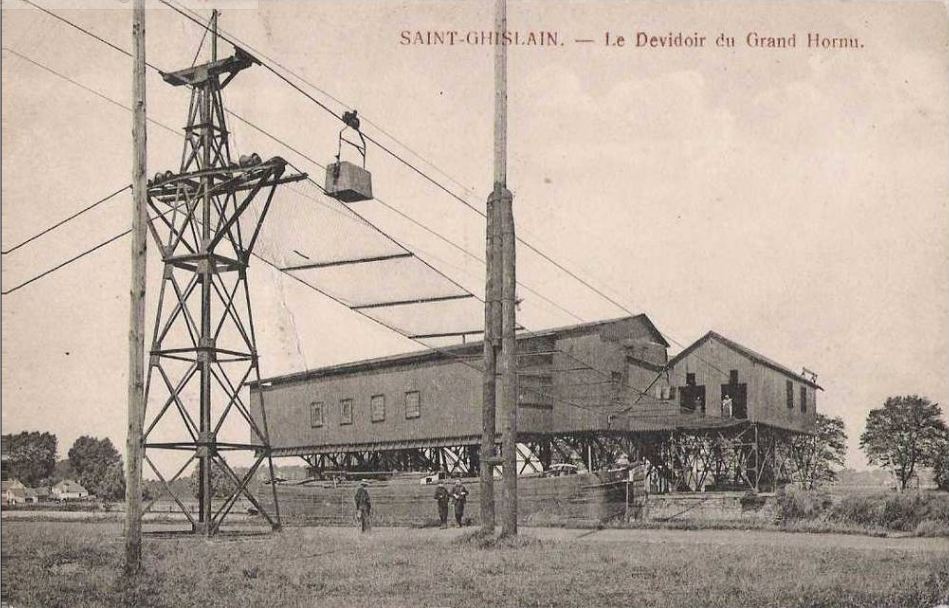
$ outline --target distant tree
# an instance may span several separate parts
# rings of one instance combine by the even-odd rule
[[[861,449],[866,453],[869,463],[886,468],[894,472],[902,492],[915,474],[918,466],[934,466],[949,433],[939,405],[917,395],[889,397],[882,408],[871,410],[867,416],[866,429],[860,439]]]
[[[949,437],[942,444],[939,450],[939,453],[933,466],[935,481],[939,489],[945,491],[949,491]]]
[[[66,458],[56,462],[52,475],[49,480],[49,485],[53,485],[63,480],[70,479],[77,479],[78,475],[68,458]]]
[[[830,483],[836,481],[837,477],[834,466],[843,466],[846,450],[847,437],[843,420],[838,417],[832,418],[822,414],[817,414],[814,434],[795,436],[791,442],[792,478],[805,488],[810,489],[823,482]]]
[[[122,469],[122,462],[119,454],[109,438],[100,439],[88,436],[81,436],[74,443],[67,454],[69,462],[78,477],[79,482],[90,492],[102,498],[107,498],[117,497],[124,493],[124,477],[121,473]],[[118,472],[118,477],[123,477],[121,492],[117,492],[115,485],[117,483],[116,468]]]
[[[108,500],[120,500],[124,498],[125,494],[125,481],[124,468],[121,461],[110,464],[103,472],[101,477],[91,482],[95,487],[94,493],[100,498]],[[92,491],[92,488],[86,488]]]
[[[40,481],[51,476],[55,467],[57,446],[57,439],[55,435],[45,432],[32,431],[13,434],[3,435],[2,442],[7,448],[10,460],[9,469],[10,477],[18,480],[28,486],[38,485]]]
[[[237,486],[232,477],[221,469],[219,465],[216,464],[211,467],[211,480],[212,496],[216,498],[226,498],[232,495]],[[190,477],[191,487],[193,495],[197,498],[200,486],[198,473],[199,469],[196,465]]]

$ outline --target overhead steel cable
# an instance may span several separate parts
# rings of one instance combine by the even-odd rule
[[[279,143],[283,145],[295,153],[318,166],[325,168],[322,164],[316,161],[312,158],[272,135],[268,132],[233,112],[226,109],[224,110],[230,115],[245,123]],[[122,53],[128,56],[132,56],[129,52],[116,45],[105,40],[100,37],[90,33],[85,29],[73,23],[66,19],[38,6],[31,2],[27,2],[31,5],[35,6],[44,12],[53,15],[59,20],[64,22],[70,25],[79,31],[85,33],[102,42],[106,43],[109,47]],[[573,313],[568,311],[545,296],[541,295],[539,292],[520,283],[517,283],[529,291],[530,291],[542,299],[554,306],[566,312],[575,318],[582,321],[583,319]],[[128,110],[129,108],[103,95],[69,79],[54,71],[50,70],[52,73],[65,78],[78,85],[115,104]],[[195,18],[187,15],[177,8],[166,2],[166,4],[181,14],[187,17],[191,20],[206,28],[206,25]],[[409,217],[406,215],[380,200],[379,203],[396,212],[400,215],[407,218]],[[631,386],[627,385],[627,388],[636,392],[641,396],[646,396],[646,394],[641,390]],[[414,220],[410,220],[433,234],[437,234],[436,232]],[[151,121],[174,133],[178,134],[175,130],[156,121]],[[467,254],[484,263],[484,260],[466,250],[461,249]],[[586,365],[589,365],[586,363],[572,355],[567,355]],[[149,67],[159,72],[162,72],[156,67],[149,64]],[[451,241],[439,235],[439,238],[450,243]],[[628,314],[632,315],[633,313],[627,309],[623,308]],[[232,44],[235,43],[225,37],[225,40]],[[655,379],[649,384],[650,388],[655,381]],[[318,100],[313,99],[313,101],[319,104]],[[333,112],[324,106],[323,107],[332,113]],[[306,96],[311,98],[313,97],[308,95]],[[478,210],[472,207],[476,212]],[[452,245],[458,247],[458,246],[452,243]],[[272,68],[268,69],[273,72]],[[294,84],[294,88],[297,88]]]
[[[468,250],[424,224],[413,218],[375,195],[373,201],[435,237],[467,256],[484,265],[485,259]],[[230,110],[225,110],[228,114],[257,131],[318,167],[325,170],[325,165],[307,155],[271,133]],[[584,323],[584,319],[526,284],[518,281],[518,285],[550,305],[579,321]]]
[[[49,275],[74,262],[131,233],[131,229],[128,229],[93,247],[21,283],[12,288],[0,292],[0,295],[8,295],[44,277]]]
[[[354,108],[319,86],[308,80],[285,65],[234,35],[223,30],[219,26],[218,33],[219,37],[229,36],[228,42],[233,45],[237,43],[246,50],[252,51],[255,56],[262,57],[292,76],[331,100],[346,110],[353,110]],[[364,115],[360,115],[361,121],[372,126],[381,133],[396,143],[435,171],[470,195],[474,195],[474,189],[463,184],[405,143],[390,133],[378,123]],[[196,24],[206,28],[199,16],[195,11],[180,5],[176,5],[172,2],[164,2],[171,8],[177,8],[177,12],[187,17],[186,13],[190,13],[189,19]]]
[[[467,367],[481,373],[481,369],[455,354],[449,351],[447,347],[439,347],[428,344],[419,339],[413,337],[403,330],[356,309],[354,312],[390,331],[394,332],[426,349],[455,360]],[[598,415],[607,415],[618,413],[605,411],[602,407],[584,405],[559,397],[548,394],[534,387],[524,386],[522,390],[529,391],[545,399],[579,409],[585,410]],[[348,309],[353,310],[345,301],[297,276],[283,271],[278,265],[256,253],[251,255],[278,271],[282,272],[301,284]],[[632,419],[662,418],[670,416],[670,414],[657,414],[638,416],[626,415]]]
[[[19,284],[12,288],[0,292],[0,295],[9,295],[26,286],[61,269],[106,246],[131,233],[133,229],[129,229],[117,234],[85,251],[53,267],[46,270]],[[162,217],[180,208],[183,203],[182,203],[148,219],[152,220],[158,217]],[[120,192],[131,186],[126,186],[117,192]]]
[[[59,16],[54,13],[36,5],[34,3],[27,1],[29,0],[24,0],[24,2],[25,2],[52,16],[56,17],[57,19],[66,23],[78,30],[86,34],[91,36],[97,40],[104,43],[111,48],[120,52],[128,56],[132,55],[127,51],[116,45],[109,42],[102,38],[75,24],[66,19]],[[317,163],[311,159],[307,156],[301,153],[292,147],[285,143],[275,138],[271,135],[270,134],[249,122],[233,113],[233,112],[226,110],[228,114],[229,114],[236,117],[243,122],[244,122],[264,133],[277,141],[293,151],[298,154],[316,164],[319,165],[319,163]],[[599,373],[603,374],[607,373],[602,370],[599,370],[596,368],[583,361],[568,353],[563,353],[565,354],[578,362],[589,366],[591,371],[595,371]],[[100,93],[91,90],[84,86],[74,82],[74,84],[81,86],[86,89],[96,93],[98,97],[99,96],[126,109],[128,109],[127,107],[106,97]],[[410,166],[412,165],[403,159],[377,142],[373,141],[373,143],[375,143],[384,149],[399,160],[404,163]],[[627,384],[627,385],[619,388],[622,388],[632,390],[640,394],[641,398],[643,396],[649,396],[649,395],[641,390],[631,386]],[[319,105],[320,105],[335,116],[335,113],[334,113],[318,101],[311,96],[302,91],[300,92],[303,93],[309,98],[313,99],[313,101]],[[413,169],[418,173],[422,175],[427,179],[437,184],[437,182],[435,182],[428,176],[413,166]],[[468,204],[464,201],[460,199],[459,199],[460,201],[470,208],[478,213],[483,216],[484,214],[482,213],[477,209]],[[172,132],[177,133],[175,130],[160,123],[157,123],[157,121],[151,121],[153,122]],[[459,198],[454,193],[452,193],[448,190],[439,184],[438,184],[442,190],[444,190],[450,194],[455,198]],[[583,280],[578,277],[577,277],[565,269],[562,269],[566,272],[567,272],[576,278],[580,282],[586,284]],[[160,72],[162,71],[153,65],[147,63],[148,67]],[[435,233],[423,225],[419,223],[414,220],[412,220],[412,221],[421,226],[430,232],[431,232]],[[620,305],[624,311],[631,315],[633,315],[633,313],[624,307]],[[98,249],[98,248],[103,246],[109,243],[102,243],[94,248],[93,250]],[[558,263],[551,259],[549,261],[554,265],[559,267]],[[525,390],[530,390],[536,392],[536,390],[532,388],[526,387],[525,386]],[[572,313],[570,313],[564,309],[562,310],[564,310],[573,316],[579,319],[579,317],[578,317]],[[270,71],[275,73],[276,74],[275,70],[272,69],[274,68],[269,68],[269,66],[267,66]],[[528,243],[523,243],[530,248],[534,247]],[[11,292],[22,287],[22,285],[17,287],[13,289],[15,290],[10,290]],[[603,294],[609,301],[614,302],[614,301]],[[386,206],[395,211],[398,211],[393,208],[387,205]],[[116,239],[124,235],[116,235],[118,236],[114,237]],[[71,261],[66,263],[61,266],[60,267],[64,266],[72,261],[76,260],[71,260]],[[409,216],[405,216],[401,212],[397,212],[401,215],[405,217]],[[446,276],[444,274],[439,271],[435,271],[438,272],[444,276]],[[201,21],[195,21],[198,23],[204,27],[200,22]],[[537,295],[541,295],[535,291],[534,293]],[[62,77],[62,75],[57,73],[55,74]],[[299,87],[294,86],[295,89],[299,89]],[[448,278],[448,280],[454,282],[452,279]],[[368,315],[364,315],[362,316],[367,316],[367,318],[371,318],[373,317],[368,317]],[[412,339],[411,336],[405,336],[411,339]],[[655,381],[655,380],[649,385],[651,386]],[[31,282],[37,279],[33,279],[29,282]],[[547,299],[545,297],[541,296],[543,299]],[[164,2],[170,6],[172,6],[166,2]],[[286,79],[281,76],[282,79],[286,80]],[[234,43],[224,38],[229,42]],[[467,252],[471,255],[475,255],[469,253],[471,252]],[[425,344],[426,347],[431,348],[426,345]],[[45,273],[44,276],[47,274],[49,273]],[[289,83],[287,84],[293,84],[291,83],[287,82]],[[477,259],[478,259],[476,255],[475,257]],[[527,287],[522,285],[522,287]],[[380,323],[380,324],[385,325],[385,324]],[[594,289],[594,291],[598,291],[596,290]],[[396,333],[400,333],[402,332],[398,332]],[[558,352],[562,352],[564,351],[560,351]],[[589,408],[585,408],[583,409],[587,409]],[[421,344],[423,343],[418,342]],[[69,80],[68,77],[67,80]],[[54,269],[55,270],[59,268]],[[435,270],[434,267],[433,270]],[[174,8],[176,7],[171,7]],[[180,12],[182,11],[177,11]],[[359,312],[361,311],[356,311]],[[630,408],[625,408],[628,409]]]
[[[367,225],[386,237],[407,252],[411,252],[405,245],[397,241],[350,207],[344,206],[345,212],[338,206],[330,206],[323,202],[308,196],[301,192],[291,189],[301,195],[347,218]],[[110,103],[131,112],[130,108],[103,94],[74,80],[69,78],[47,66],[9,49],[13,53],[54,75],[63,79],[85,90]],[[227,113],[322,169],[326,169],[325,166],[247,119],[227,109]],[[416,225],[482,263],[483,259],[454,243],[448,238],[381,200],[377,198],[376,201]],[[584,320],[528,286],[518,283],[522,287],[582,322]],[[594,367],[587,362],[570,353],[558,351],[577,362],[586,366],[589,371],[596,372],[607,378],[607,373]],[[420,258],[419,259],[434,271],[454,284],[466,294],[474,297],[483,303],[483,300],[455,282],[442,272],[436,269]],[[179,137],[184,136],[172,128],[160,122],[148,119],[154,124]],[[647,396],[643,391],[626,383],[620,389],[633,391],[641,396]],[[325,194],[324,187],[310,179],[311,182]],[[96,250],[108,243],[102,243],[89,252]],[[64,266],[76,260],[70,260],[63,264]],[[13,291],[25,285],[15,287]],[[46,273],[36,278],[42,278]],[[50,271],[59,270],[55,268]]]
[[[516,237],[518,241],[557,268],[627,314],[635,315],[630,309],[605,293],[520,237]],[[414,171],[473,211],[485,218],[484,213],[460,197],[407,161],[368,135],[366,139],[375,144],[401,162],[412,168]],[[131,57],[130,52],[51,11],[40,6],[29,0],[21,0],[24,2],[109,46],[113,49]],[[304,91],[297,85],[278,72],[272,67],[262,62],[267,69],[319,106],[339,120],[343,118],[326,105]],[[166,0],[159,0],[180,14],[203,28],[208,27],[197,17],[189,14],[183,9]],[[293,75],[346,108],[347,106],[331,95],[296,74]],[[219,36],[233,45],[241,42],[229,34],[219,31]],[[681,348],[686,348],[684,344],[672,336],[660,331],[663,336]],[[724,376],[729,376],[725,372],[699,356],[695,356]],[[293,72],[275,60],[260,54],[264,58],[292,74]],[[147,66],[160,73],[160,69],[147,62]],[[660,372],[650,385],[654,384],[663,372]],[[441,174],[445,173],[436,168]]]
[[[12,247],[1,252],[4,255],[11,253],[33,241],[51,232],[96,207],[112,199],[121,193],[131,188],[131,185],[127,185],[112,193],[85,207],[79,211],[61,220]]]
[[[3,46],[2,50],[11,54],[23,60],[84,90],[115,106],[119,107],[128,111],[132,111],[132,108],[102,93],[75,80],[64,74],[32,58],[9,47]],[[150,118],[147,118],[148,122],[178,136],[182,136],[181,132]]]
[[[408,252],[412,252],[405,245],[390,236],[356,211],[350,206],[344,206],[350,213]],[[564,355],[578,363],[585,365],[589,371],[599,374],[611,382],[612,378],[611,374],[595,367],[573,354],[556,348],[556,352]],[[440,271],[436,269],[416,255],[417,258],[441,276],[446,278],[457,286],[483,303],[483,299],[473,294]],[[641,396],[648,396],[645,392],[627,383],[624,383],[616,388],[624,390],[631,390]],[[319,189],[324,195],[328,196],[321,185],[308,176],[307,180]],[[315,202],[319,202],[303,193],[297,193]],[[347,304],[353,311],[362,313],[361,309],[353,307]],[[300,169],[291,163],[287,163],[297,171],[303,173]],[[373,319],[370,315],[363,315]]]
[[[631,316],[636,316],[629,308],[594,285],[536,246],[517,235],[517,241],[546,261],[620,310]],[[338,120],[343,121],[342,115],[338,114],[327,105],[300,87],[270,64],[274,64],[343,106],[347,105],[271,58],[259,54],[268,61],[261,60],[261,65],[302,95]],[[484,218],[487,214],[430,176],[370,134],[364,134],[366,140],[372,143],[395,159],[469,209]],[[158,0],[162,3],[192,22],[203,28],[207,27],[195,13],[177,5],[169,0]],[[219,36],[233,45],[255,50],[232,35],[219,30]],[[685,345],[673,337],[660,331],[664,337],[684,349]],[[707,361],[703,361],[724,376],[729,376],[725,372]],[[441,174],[445,173],[436,168]],[[403,147],[409,148],[400,142]]]
[[[438,269],[430,263],[413,252],[405,245],[387,233],[363,216],[354,210],[349,206],[344,206],[347,210],[378,234],[412,255],[424,265],[462,291],[477,299],[480,303],[485,301],[481,298]],[[323,194],[327,194],[325,188],[308,175],[305,179],[318,188]],[[300,173],[305,173],[290,162],[286,163]]]
[[[102,37],[88,30],[48,9],[29,0],[19,0],[62,22],[79,31],[120,52],[130,57],[132,56],[130,52],[122,48]],[[158,68],[150,63],[146,62],[146,66],[160,72]]]

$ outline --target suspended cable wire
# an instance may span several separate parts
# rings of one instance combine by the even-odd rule
[[[205,28],[191,64],[192,68],[194,66],[199,56],[202,49],[208,33],[211,28],[211,23],[213,20],[213,14]]]
[[[219,28],[218,32],[219,36],[225,35],[230,38],[229,43],[233,45],[237,43],[246,50],[252,51],[255,55],[265,59],[308,86],[331,100],[346,110],[353,110],[354,108],[324,89],[315,84],[272,57],[267,55],[231,33]],[[370,125],[413,155],[431,168],[463,190],[470,196],[474,195],[474,189],[463,184],[405,143],[393,135],[378,123],[364,115],[360,115],[361,121]],[[178,12],[183,15],[190,13],[189,19],[198,25],[207,28],[202,22],[199,15],[193,10],[177,4]],[[174,8],[170,2],[165,2],[168,6]]]
[[[132,185],[126,185],[120,189],[97,201],[89,205],[77,212],[28,238],[16,245],[1,252],[4,256],[45,235],[94,208],[110,200],[126,190],[130,189]]]
[[[229,115],[233,116],[242,122],[248,125],[269,137],[275,141],[283,145],[295,153],[318,166],[325,169],[323,165],[300,151],[261,128],[233,112],[229,110],[225,110]],[[108,43],[99,37],[92,34],[83,28],[78,26],[67,20],[44,9],[40,9],[44,12],[49,13],[55,16],[60,20],[65,22],[74,27],[81,32],[86,33],[92,36],[96,39],[107,43],[109,47],[119,51],[126,55],[131,56],[128,52],[114,44]],[[57,75],[66,79],[73,83],[86,89],[107,100],[128,110],[129,108],[109,98],[74,81],[52,70],[48,70]],[[566,312],[577,319],[583,321],[580,317],[568,311],[555,303],[551,300],[540,294],[536,291],[523,285],[522,283],[517,283],[521,286],[537,295],[542,299]],[[627,384],[625,388],[632,390],[638,393],[640,397],[647,396],[645,392]],[[387,207],[398,213],[404,217],[408,218],[408,216],[402,213],[380,200],[379,202]],[[179,135],[176,131],[165,125],[149,120],[157,124],[158,124],[164,128]],[[437,234],[436,232],[413,220],[412,221],[421,226],[433,234]],[[652,382],[648,385],[646,391],[650,388],[661,375],[661,371]],[[466,250],[462,250],[474,257],[483,263],[485,261],[471,253]],[[194,21],[205,27],[202,23],[194,18],[184,15],[193,21]],[[582,363],[586,363],[572,355],[567,355]],[[628,314],[632,315],[633,313],[627,309],[623,308]],[[447,242],[450,242],[447,238],[438,236]],[[185,14],[173,7],[178,13]],[[153,69],[160,71],[153,66],[149,65]],[[41,65],[34,61],[30,60],[32,62]],[[35,6],[31,1],[30,4]],[[319,102],[314,99],[317,104]],[[235,44],[229,40],[227,41]],[[637,403],[640,402],[638,398]],[[311,97],[308,94],[307,97]],[[166,3],[170,6],[170,4]]]
[[[411,253],[407,246],[391,237],[374,224],[350,207],[332,206],[299,192],[297,193],[343,216],[368,226],[407,252]],[[8,48],[11,52],[55,75],[87,91],[108,102],[130,111],[130,108],[99,92],[73,80],[46,66]],[[325,166],[250,121],[235,113],[225,110],[231,115],[243,123],[253,128],[324,170]],[[445,242],[453,245],[470,256],[484,263],[481,258],[454,243],[444,236],[377,198],[376,200],[402,217],[414,223]],[[570,353],[558,351],[605,377],[609,376],[605,371],[594,368],[587,362]],[[461,290],[483,302],[482,300],[427,263],[419,258],[424,263],[435,272],[453,283]],[[579,317],[561,307],[532,289],[519,283],[523,287],[582,321]],[[620,389],[633,391],[641,396],[648,396],[641,390],[626,383]],[[153,123],[180,137],[183,135],[162,123],[149,119]],[[309,179],[309,181],[325,195],[325,191],[321,185]],[[299,172],[299,168],[290,164]]]
[[[29,279],[7,290],[0,292],[0,295],[8,295],[36,281],[57,271],[82,258],[131,233],[131,229],[128,229],[93,247]]]
[[[539,250],[531,244],[518,237],[518,241],[539,255],[553,265],[561,270],[605,299],[618,307],[631,316],[636,316],[630,310],[577,275],[564,267],[558,262]],[[468,203],[416,167],[387,147],[370,137],[367,137],[367,139],[385,151],[391,156],[412,169],[412,170],[444,191],[473,211],[484,217],[484,213],[479,210]],[[129,52],[81,27],[62,17],[44,8],[37,5],[29,0],[23,0],[24,2],[61,21],[90,36],[112,48],[128,56],[132,56]],[[342,120],[340,116],[333,112],[330,108],[301,89],[284,76],[268,65],[263,64],[267,69],[276,75],[282,80],[322,108],[338,119]],[[301,153],[287,144],[281,142],[265,131],[242,118],[237,116],[232,112],[228,111],[228,113],[236,117],[240,120],[273,138],[301,156],[320,166],[320,164]],[[182,15],[204,27],[207,27],[197,19],[188,15],[181,10],[165,0],[159,0],[175,10]],[[633,390],[640,394],[640,396],[649,396],[645,392],[628,385],[624,387]],[[705,360],[705,362],[711,367],[717,370],[724,375],[726,373]],[[454,283],[454,281],[430,265],[426,264],[434,270]],[[670,339],[684,348],[682,344],[670,336],[662,334]],[[111,100],[109,100],[123,108],[128,109],[128,107]],[[150,64],[145,64],[149,67],[160,72],[158,68]],[[232,44],[235,44],[225,36],[220,36]],[[159,125],[176,133],[173,129],[164,125]],[[574,359],[582,363],[586,363],[581,360],[574,357]],[[657,375],[657,380],[665,370],[664,370]],[[649,386],[650,387],[657,381],[654,379]],[[84,88],[89,89],[77,83],[73,83]],[[389,236],[380,230],[379,232],[388,237]],[[108,243],[103,243],[96,248],[103,246]],[[606,373],[602,370],[596,370],[602,373]],[[98,96],[105,97],[100,94],[96,92]],[[20,289],[20,285],[13,289]],[[373,318],[366,315],[362,315],[368,318]],[[591,366],[592,371],[596,369]],[[65,77],[57,73],[58,76]],[[568,313],[574,316],[572,313]],[[394,210],[394,208],[389,208]],[[374,228],[379,229],[374,226]],[[122,235],[117,235],[117,237]]]
[[[626,306],[570,269],[547,253],[517,235],[517,241],[549,263],[614,306],[631,316],[637,315]],[[343,121],[342,116],[296,84],[270,64],[276,65],[345,107],[346,105],[271,58],[261,55],[266,61],[261,60],[261,65],[295,90],[338,120]],[[418,175],[450,196],[467,208],[484,218],[485,213],[443,185],[387,146],[369,134],[364,134],[367,141],[372,143]],[[196,14],[183,8],[168,0],[158,0],[187,19],[204,28],[207,27]],[[246,45],[225,32],[219,31],[219,35],[232,45]],[[660,331],[663,336],[684,349],[685,345],[673,337]],[[709,362],[704,362],[723,375],[728,376],[725,372]]]
[[[48,66],[32,58],[9,47],[2,47],[2,50],[11,54],[49,73],[74,85],[86,91],[111,104],[131,112],[132,108],[96,90],[91,88]],[[181,132],[148,117],[147,121],[177,136],[182,136]]]
[[[52,11],[29,0],[19,0],[21,1],[87,35],[110,47],[111,48],[130,57],[132,56],[130,52],[92,32],[63,17]],[[146,61],[147,66],[157,71],[161,70]]]
[[[117,234],[85,251],[51,268],[46,270],[19,284],[12,288],[0,292],[0,295],[8,295],[69,265],[127,235],[131,233],[133,229],[129,229]],[[155,216],[149,218],[150,221],[159,217],[162,217],[180,208],[184,204],[182,203],[171,208]],[[132,186],[127,186],[117,192],[120,192]]]

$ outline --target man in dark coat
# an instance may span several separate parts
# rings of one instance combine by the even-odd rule
[[[447,524],[449,503],[451,496],[443,482],[439,482],[434,497],[437,502],[439,519],[441,528],[446,528]]]
[[[461,479],[457,479],[451,492],[451,497],[454,503],[454,511],[456,521],[459,527],[463,527],[463,517],[468,491]]]
[[[356,516],[359,521],[361,532],[367,532],[370,526],[371,503],[367,487],[368,483],[362,480],[355,494],[354,500],[356,508]]]

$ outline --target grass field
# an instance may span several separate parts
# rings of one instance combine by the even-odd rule
[[[885,539],[868,537],[725,531],[522,529],[522,538],[511,546],[480,548],[477,542],[465,542],[459,530],[379,528],[362,538],[349,528],[289,528],[280,534],[246,538],[147,538],[144,553],[145,573],[128,582],[120,576],[122,542],[117,524],[7,522],[3,526],[2,598],[12,606],[167,606],[171,607],[296,606],[617,606],[934,606],[949,599],[949,542],[944,539]]]

